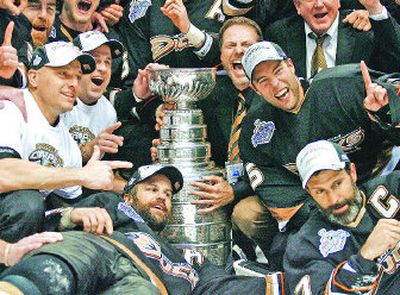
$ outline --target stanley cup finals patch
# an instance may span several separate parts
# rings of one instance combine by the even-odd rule
[[[274,133],[275,129],[275,124],[271,121],[266,122],[259,119],[257,119],[254,123],[255,127],[253,131],[253,134],[251,138],[251,141],[254,148],[261,144],[265,144],[269,143]]]

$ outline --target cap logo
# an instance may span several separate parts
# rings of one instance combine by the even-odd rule
[[[61,41],[59,42],[53,42],[48,44],[48,47],[49,49],[54,51],[58,49],[59,48],[70,47],[71,45],[71,44],[67,42],[63,42]]]
[[[136,179],[137,178],[133,177],[128,181],[127,186],[131,186],[136,180]]]
[[[36,55],[32,63],[34,66],[37,66],[41,63],[42,59],[40,56]]]
[[[84,64],[82,65],[84,69],[85,70],[90,71],[91,69],[90,65],[88,64]]]
[[[350,161],[347,155],[346,154],[342,154],[340,155],[341,161]]]
[[[89,38],[93,36],[93,35],[97,35],[99,33],[96,31],[90,31],[85,34],[83,34],[85,38]]]

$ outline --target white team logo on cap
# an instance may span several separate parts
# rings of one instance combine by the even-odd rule
[[[42,58],[41,57],[37,55],[36,57],[35,55],[35,58],[32,63],[33,63],[34,67],[35,66],[39,65],[42,60]]]

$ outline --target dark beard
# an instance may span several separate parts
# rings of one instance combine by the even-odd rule
[[[153,231],[157,232],[161,232],[165,227],[168,223],[171,214],[167,213],[163,219],[161,220],[154,216],[153,216],[149,210],[149,207],[144,206],[142,203],[140,203],[136,195],[136,193],[132,194],[132,201],[131,205]]]
[[[318,206],[320,211],[325,218],[330,222],[339,225],[345,226],[354,221],[358,215],[363,205],[363,199],[361,193],[354,183],[353,185],[354,192],[354,196],[352,199],[340,204],[339,204],[338,208],[347,204],[349,206],[348,210],[338,215],[334,215],[332,212],[333,208],[332,207],[325,209]]]
[[[138,208],[137,209],[135,208],[137,212],[144,220],[151,229],[156,232],[160,232],[164,229],[168,222],[168,216],[162,220],[159,220],[152,215],[148,210],[142,210]]]

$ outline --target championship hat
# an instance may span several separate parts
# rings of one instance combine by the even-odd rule
[[[253,75],[254,70],[256,66],[263,62],[268,61],[278,61],[285,60],[288,58],[284,51],[282,50],[280,46],[275,43],[267,41],[260,41],[250,46],[246,51],[242,59],[242,64],[247,77],[252,81]]]
[[[155,175],[161,174],[167,177],[170,181],[172,185],[173,194],[179,192],[183,186],[183,177],[180,171],[176,167],[172,166],[167,166],[160,164],[155,164],[149,165],[139,167],[132,175],[128,181],[124,189],[124,193],[128,193],[134,186],[143,181]]]
[[[346,163],[350,163],[348,156],[344,153],[340,146],[334,143],[324,140],[320,140],[311,143],[307,145],[301,150],[297,156],[296,161],[297,168],[299,172],[302,183],[303,188],[306,188],[307,182],[315,172],[323,170],[340,170],[345,169]]]
[[[79,47],[82,51],[87,52],[91,51],[103,45],[108,45],[110,48],[112,57],[115,58],[121,56],[123,52],[123,46],[121,42],[115,39],[109,39],[106,35],[101,32],[97,31],[89,31],[80,34],[73,40],[73,44]]]
[[[90,55],[81,51],[75,46],[71,43],[63,41],[55,41],[36,48],[33,52],[32,57],[30,68],[36,70],[37,70],[45,66],[50,67],[61,67],[69,64],[73,61],[77,59],[81,63],[82,73],[86,74],[90,73],[94,71],[96,66],[94,58]]]

